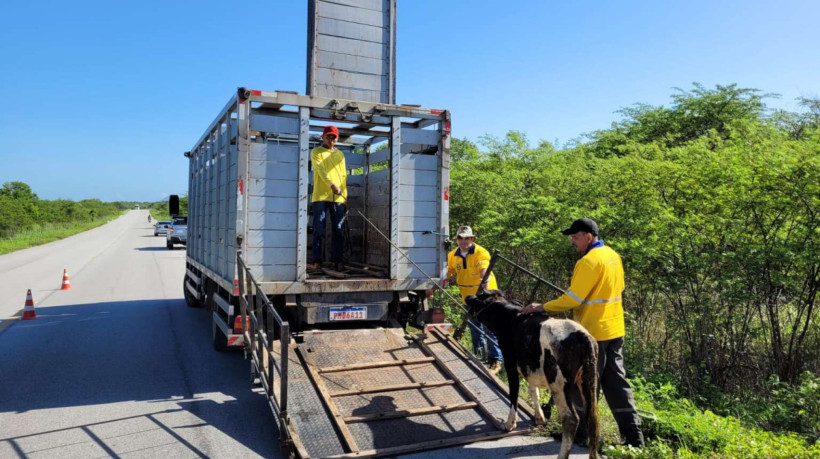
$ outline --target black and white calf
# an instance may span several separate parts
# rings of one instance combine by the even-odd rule
[[[562,443],[558,459],[568,458],[579,420],[571,401],[571,393],[575,388],[579,390],[585,406],[585,424],[590,446],[589,458],[597,458],[596,448],[599,434],[597,408],[597,342],[582,326],[571,320],[550,318],[543,314],[526,315],[521,313],[521,305],[507,301],[500,291],[489,291],[476,296],[467,296],[466,301],[470,314],[490,329],[496,336],[501,349],[508,378],[511,408],[505,427],[508,431],[514,429],[517,419],[516,409],[519,393],[519,374],[528,381],[530,398],[533,402],[537,424],[542,425],[547,421],[539,403],[539,389],[549,388],[561,418],[562,426]]]

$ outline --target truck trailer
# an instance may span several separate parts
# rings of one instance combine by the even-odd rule
[[[249,361],[252,383],[262,388],[278,427],[279,440],[286,457],[364,457],[393,455],[529,432],[534,426],[533,413],[522,401],[517,408],[520,421],[511,433],[503,424],[511,409],[505,386],[449,334],[450,326],[429,308],[427,291],[441,284],[446,275],[451,121],[447,110],[395,104],[395,0],[308,0],[308,57],[307,96],[291,92],[238,88],[189,152],[187,263],[182,287],[187,305],[209,313],[213,346],[219,351],[241,349]],[[315,267],[310,248],[314,232],[325,234],[324,256],[332,246],[329,229],[313,227],[311,196],[313,177],[310,155],[328,124],[336,126],[340,134],[336,147],[344,153],[347,177],[342,262],[308,270],[308,262]]]
[[[183,291],[187,305],[210,312],[213,345],[217,350],[242,349],[250,362],[254,384],[262,385],[278,426],[282,450],[290,457],[364,457],[403,453],[529,432],[535,425],[531,409],[521,401],[518,427],[510,433],[502,425],[510,410],[506,387],[449,334],[449,324],[432,323],[426,292],[445,278],[448,228],[450,115],[447,110],[299,95],[289,92],[239,88],[189,152],[188,235]],[[348,206],[345,220],[343,265],[308,273],[312,232],[327,229],[312,227],[310,198],[312,185],[310,150],[320,143],[321,131],[330,123],[338,127],[348,175]],[[408,333],[408,322],[421,333]]]
[[[246,267],[295,332],[346,321],[403,324],[424,307],[425,292],[445,277],[446,267],[448,215],[449,111],[348,101],[240,88],[190,152],[185,152],[189,160],[189,200],[186,292],[193,305],[204,297],[218,305],[213,314],[213,343],[218,349],[245,345],[236,323],[238,279],[237,253],[242,256]],[[321,130],[330,123],[340,128],[338,148],[344,152],[347,170],[347,212],[344,223],[344,264],[309,274],[312,232],[325,230],[312,228],[310,150],[321,143]],[[324,250],[329,251],[331,238],[328,234]]]

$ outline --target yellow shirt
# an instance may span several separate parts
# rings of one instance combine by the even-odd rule
[[[622,293],[624,289],[624,273],[621,257],[612,249],[603,245],[602,240],[599,246],[593,248],[576,263],[569,289],[558,298],[543,305],[544,309],[551,312],[561,312],[574,309],[574,319],[582,325],[598,342],[625,336],[624,314],[622,303]]]
[[[477,291],[482,278],[480,270],[488,268],[491,257],[488,251],[477,244],[473,244],[466,254],[462,255],[459,248],[448,253],[448,269],[447,278],[456,275],[456,281],[463,301],[468,295],[474,295]],[[492,272],[488,279],[488,289],[497,289],[496,279]]]
[[[311,159],[313,171],[313,192],[311,202],[324,201],[344,203],[347,197],[346,180],[346,167],[344,154],[338,149],[329,150],[323,146],[315,147],[311,152]],[[341,191],[340,195],[333,194],[330,184],[334,184],[340,187]]]

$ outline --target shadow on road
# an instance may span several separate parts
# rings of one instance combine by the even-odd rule
[[[158,246],[154,247],[144,247],[136,248],[133,250],[142,251],[165,251],[170,250],[166,248],[168,247],[162,246]]]
[[[200,457],[207,455],[182,438],[192,438],[185,429],[192,428],[215,429],[263,457],[278,456],[276,425],[263,393],[250,389],[249,364],[240,353],[220,353],[212,349],[210,314],[207,310],[187,308],[183,299],[158,299],[70,305],[38,308],[36,320],[15,323],[0,335],[0,391],[0,425],[14,425],[16,415],[32,411],[85,406],[83,418],[100,419],[99,413],[122,413],[125,408],[150,413],[128,418],[127,424],[142,423],[143,427],[133,427],[135,432],[154,430],[154,435],[164,436],[169,444]],[[109,447],[121,434],[114,434],[124,427],[119,415],[113,419],[94,424],[78,424],[63,430],[77,429],[95,449],[81,455],[112,455]],[[38,431],[36,426],[20,426],[16,435],[0,431],[0,451],[14,451],[23,458],[32,451],[25,445],[48,443],[49,432]],[[149,405],[120,405],[116,408],[92,406],[123,402],[146,402],[157,405],[153,411]]]

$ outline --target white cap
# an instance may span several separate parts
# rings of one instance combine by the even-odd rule
[[[458,237],[475,237],[473,231],[470,226],[464,226],[458,227],[457,236]]]

